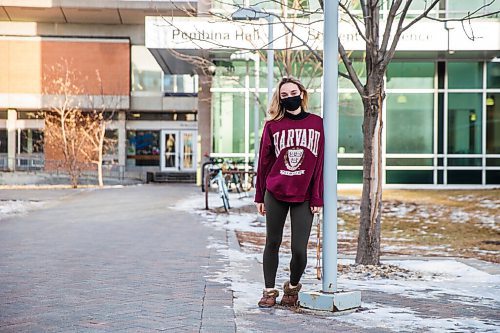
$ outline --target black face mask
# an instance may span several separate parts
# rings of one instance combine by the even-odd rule
[[[298,109],[301,105],[302,100],[300,95],[296,95],[298,96],[295,96],[284,98],[280,100],[281,104],[282,107],[286,110],[290,111],[294,111]]]

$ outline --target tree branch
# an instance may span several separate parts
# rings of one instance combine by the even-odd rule
[[[364,89],[362,84],[352,65],[352,63],[347,54],[345,50],[343,45],[339,38],[338,45],[338,51],[349,74],[349,78],[357,90],[360,95],[363,96],[364,94]]]
[[[395,34],[390,48],[388,52],[384,52],[383,57],[384,58],[379,60],[382,61],[381,67],[384,71],[392,59],[395,53],[396,48],[402,33],[414,24],[421,20],[422,18],[427,17],[428,13],[439,3],[439,0],[433,0],[429,7],[420,15],[409,23],[407,26],[403,27],[403,23],[408,11],[409,7],[408,3],[406,4],[404,9],[401,15],[399,20],[397,29]]]
[[[388,16],[382,42],[380,49],[381,54],[385,53],[389,41],[392,25],[397,14],[397,12],[400,6],[401,6],[402,0],[397,0],[394,2],[392,2]],[[403,13],[408,10],[405,8],[409,7],[412,2],[413,1],[407,1]]]
[[[351,19],[352,23],[353,22],[358,33],[367,44],[371,44],[367,39],[365,35],[359,26],[356,19],[344,4],[340,3],[339,2],[339,7],[341,7],[344,11]]]

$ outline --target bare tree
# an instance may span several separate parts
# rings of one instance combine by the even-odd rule
[[[45,121],[44,133],[45,149],[46,154],[51,151],[58,158],[62,158],[62,163],[61,167],[67,172],[70,178],[71,185],[76,189],[81,174],[84,157],[81,152],[87,140],[84,131],[85,117],[81,111],[81,102],[77,97],[83,93],[83,89],[75,83],[79,73],[71,70],[68,61],[65,60],[49,68],[44,77],[44,94],[52,97],[51,105],[50,109],[45,111],[44,115]],[[46,165],[51,161],[46,161]]]
[[[53,154],[57,161],[62,157],[61,164],[54,166],[58,168],[61,167],[69,174],[71,185],[76,188],[83,170],[88,170],[92,165],[96,165],[98,174],[99,186],[103,185],[102,173],[103,153],[112,142],[105,139],[105,130],[112,117],[114,110],[106,115],[106,106],[104,96],[102,92],[97,101],[87,93],[79,82],[87,80],[81,73],[72,69],[70,63],[64,58],[61,62],[49,68],[44,77],[44,95],[51,98],[50,108],[44,112],[43,117],[45,118],[44,139],[47,154]],[[54,167],[50,165],[52,161],[46,160],[46,168]],[[100,77],[97,71],[97,78],[100,83]]]
[[[105,152],[111,150],[117,141],[111,138],[106,138],[106,128],[112,120],[118,106],[117,102],[113,107],[110,101],[106,101],[103,89],[101,77],[99,71],[96,69],[96,76],[101,92],[100,96],[88,96],[88,100],[90,101],[90,109],[85,114],[85,120],[84,124],[85,128],[83,132],[87,140],[87,144],[83,147],[82,152],[86,160],[96,166],[98,178],[98,184],[101,188],[104,184],[103,179],[103,156]]]
[[[348,77],[355,87],[361,97],[364,109],[364,118],[362,127],[364,152],[363,165],[363,184],[356,263],[363,264],[379,264],[380,256],[382,198],[382,108],[385,97],[384,77],[388,67],[395,54],[397,46],[403,33],[424,18],[439,20],[428,15],[438,4],[439,0],[426,1],[426,8],[414,18],[408,19],[408,13],[413,0],[392,0],[389,4],[389,9],[382,23],[381,17],[382,7],[386,2],[378,0],[360,0],[360,15],[351,9],[351,1],[340,1],[339,6],[341,11],[348,17],[365,43],[365,66],[366,81],[362,82],[355,71],[350,57],[339,38],[339,53],[346,68]],[[496,14],[497,13],[478,14],[480,10],[492,4],[492,0],[484,6],[468,13],[464,18],[453,20],[465,22],[475,18]],[[322,8],[324,1],[320,1]]]

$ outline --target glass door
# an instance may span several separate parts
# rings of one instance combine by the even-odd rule
[[[161,136],[161,143],[160,147],[161,151],[161,156],[160,160],[161,164],[160,169],[162,171],[178,171],[180,167],[179,164],[179,131],[163,130]]]
[[[180,169],[184,171],[196,171],[196,131],[180,131],[181,139],[180,145],[181,143]]]

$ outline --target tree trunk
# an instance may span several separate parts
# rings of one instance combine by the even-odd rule
[[[103,174],[102,170],[103,160],[103,151],[105,135],[105,123],[103,122],[101,126],[99,128],[100,132],[99,133],[98,154],[98,164],[97,162],[98,179],[99,187],[103,187]]]
[[[382,110],[383,100],[385,96],[382,84],[379,84],[377,89],[365,89],[365,94],[366,98],[363,99],[364,111],[365,115],[363,124],[364,146],[363,175],[363,187],[360,211],[360,222],[356,260],[356,264],[375,265],[380,265],[380,250],[382,194],[382,125]]]

